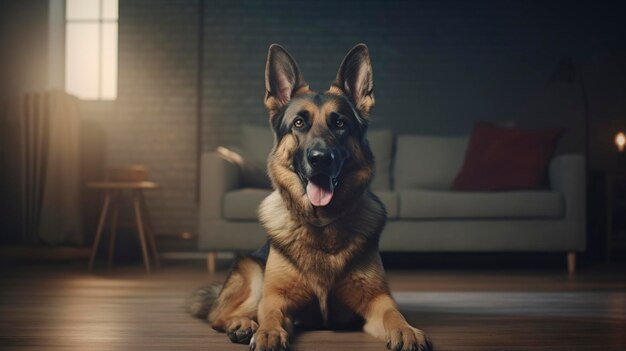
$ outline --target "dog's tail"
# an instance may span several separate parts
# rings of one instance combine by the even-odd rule
[[[197,289],[189,299],[187,303],[187,311],[193,316],[197,318],[206,320],[212,308],[214,303],[217,299],[222,288],[222,285],[217,283],[212,283],[208,285]]]

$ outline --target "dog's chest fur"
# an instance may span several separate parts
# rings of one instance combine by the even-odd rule
[[[352,215],[341,218],[324,227],[317,227],[297,221],[286,207],[279,193],[275,191],[263,201],[259,209],[259,217],[268,234],[271,244],[271,249],[276,251],[297,270],[306,282],[312,293],[316,295],[323,318],[327,317],[327,302],[333,287],[353,265],[357,263],[362,256],[377,248],[379,235],[383,228],[386,217],[384,208],[374,196],[370,197],[368,192],[356,211],[351,211]]]
[[[358,255],[366,252],[369,247],[375,248],[378,244],[378,239],[386,218],[384,207],[377,201],[365,195],[359,207],[349,215],[323,227],[318,227],[298,221],[288,210],[278,192],[275,191],[263,201],[259,208],[259,219],[266,230],[273,248],[277,250],[294,265],[297,270],[308,276],[317,277],[322,281],[326,281],[330,283],[340,276],[343,272]]]

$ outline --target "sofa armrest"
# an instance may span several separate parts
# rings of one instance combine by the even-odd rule
[[[585,160],[584,156],[580,154],[564,154],[556,157],[552,160],[549,169],[549,174],[550,186],[553,190],[561,192],[564,196],[566,213],[565,218],[568,222],[572,222],[584,232],[586,232],[585,228],[586,222],[586,183]]]
[[[222,205],[223,195],[227,192],[240,187],[240,173],[237,165],[220,154],[216,152],[208,152],[202,154],[201,158],[200,183],[200,201],[199,216],[200,220],[215,219],[221,218],[222,214]]]

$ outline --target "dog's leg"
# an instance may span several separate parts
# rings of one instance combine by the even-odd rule
[[[258,309],[258,316],[259,326],[250,343],[250,349],[268,351],[287,350],[289,346],[289,336],[293,329],[293,313],[308,302],[312,296],[305,282],[300,275],[280,254],[270,251],[264,282],[263,296]]]
[[[387,348],[394,350],[417,350],[421,351],[428,350],[432,350],[432,345],[428,337],[422,330],[415,328],[410,325],[399,311],[395,302],[389,294],[382,294],[371,299],[363,314],[365,320],[364,331],[371,335],[387,342]]]
[[[384,272],[378,253],[372,253],[370,258],[360,265],[358,269],[354,269],[336,288],[335,293],[337,298],[364,318],[365,323],[363,328],[365,332],[379,339],[387,342],[387,348],[394,350],[403,350],[432,351],[433,347],[427,335],[419,329],[412,327],[398,310],[397,305],[391,296],[385,279]]]
[[[250,350],[287,350],[289,347],[289,335],[292,331],[293,327],[293,323],[289,309],[290,301],[284,296],[277,294],[271,294],[268,296],[264,296],[259,307],[259,327],[250,343]]]
[[[249,343],[250,339],[258,327],[256,320],[258,305],[262,295],[263,279],[263,269],[259,263],[253,259],[246,257],[236,263],[225,283],[223,288],[218,298],[214,304],[214,307],[208,317],[208,321],[215,330],[226,332],[232,342],[241,343]]]

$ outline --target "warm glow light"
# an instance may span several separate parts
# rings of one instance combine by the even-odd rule
[[[615,140],[615,144],[616,144],[619,151],[622,152],[624,151],[626,144],[626,135],[622,132],[620,132],[616,135]]]
[[[98,37],[98,24],[84,23],[68,23],[66,33],[66,89],[68,93],[72,94],[84,99],[99,99],[99,72],[100,58],[98,41],[93,39]]]
[[[118,0],[66,0],[66,49],[65,86],[67,92],[86,100],[115,100],[117,96],[118,10]]]

